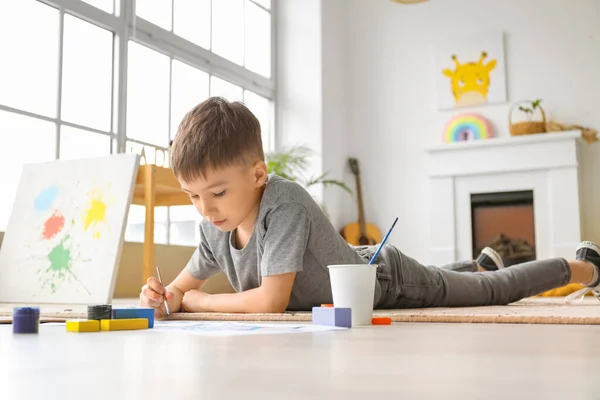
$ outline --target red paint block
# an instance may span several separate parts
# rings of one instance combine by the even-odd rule
[[[372,318],[372,324],[375,325],[390,325],[392,322],[391,318],[383,317],[376,317]]]

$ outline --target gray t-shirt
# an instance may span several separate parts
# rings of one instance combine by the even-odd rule
[[[271,174],[268,178],[261,202],[259,212],[251,237],[244,248],[236,249],[234,232],[223,232],[204,219],[200,224],[200,243],[186,267],[192,276],[198,279],[205,280],[221,270],[225,273],[234,289],[239,292],[259,287],[262,277],[292,272],[297,272],[287,310],[309,310],[324,303],[333,303],[330,284],[328,265],[366,263],[368,258],[346,242],[333,226],[320,207],[303,187],[296,183]],[[375,293],[374,304],[377,304],[381,295],[381,289],[378,282]]]

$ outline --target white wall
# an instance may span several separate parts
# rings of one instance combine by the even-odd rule
[[[544,106],[550,117],[562,122],[575,123],[600,129],[600,9],[600,0],[435,0],[415,5],[400,5],[387,0],[348,0],[346,13],[337,17],[345,19],[346,60],[347,74],[342,96],[331,96],[327,102],[346,98],[346,119],[340,127],[348,131],[346,153],[360,156],[364,186],[367,219],[376,223],[382,231],[386,230],[396,215],[401,219],[389,241],[412,256],[428,263],[429,222],[427,212],[429,201],[444,201],[429,198],[424,148],[440,141],[443,124],[454,112],[441,112],[436,109],[433,73],[433,50],[436,39],[451,34],[466,34],[500,29],[505,32],[508,95],[510,102],[527,98],[542,98]],[[585,218],[583,222],[584,238],[600,242],[600,207],[592,208],[600,202],[600,144],[585,148],[585,157],[594,159],[585,167],[597,171],[584,177],[583,210]],[[490,118],[500,136],[508,136],[508,104],[476,108],[478,112]],[[345,198],[345,208],[350,211],[355,205]],[[331,105],[324,101],[324,111]]]
[[[277,3],[277,71],[276,144],[277,150],[300,144],[308,146],[316,152],[309,175],[319,173],[322,169],[322,92],[321,5],[321,0],[282,0]],[[318,198],[322,198],[322,192],[314,187],[313,192]]]
[[[316,153],[311,166],[311,174],[327,173],[327,178],[345,181],[350,187],[354,188],[352,177],[347,166],[348,148],[348,135],[346,98],[347,80],[346,52],[348,45],[346,37],[346,18],[347,5],[345,0],[279,0],[277,9],[278,27],[277,60],[278,64],[277,87],[277,148],[282,149],[290,145],[303,144],[313,149]],[[322,201],[334,226],[339,228],[356,216],[356,207],[351,196],[337,186],[324,187],[319,185],[310,190],[317,200]],[[348,208],[344,202],[351,202]]]

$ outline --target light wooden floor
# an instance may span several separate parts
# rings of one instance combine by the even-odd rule
[[[600,398],[600,326],[501,325],[461,324],[399,324],[356,328],[345,331],[299,334],[232,337],[200,337],[154,331],[116,332],[93,334],[67,334],[62,326],[41,326],[39,335],[12,335],[11,325],[0,325],[0,398],[9,400],[28,399],[202,399],[377,399],[596,399]]]

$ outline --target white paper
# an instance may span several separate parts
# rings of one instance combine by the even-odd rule
[[[237,336],[246,335],[269,334],[308,333],[349,329],[347,328],[309,324],[256,323],[213,321],[155,321],[154,330],[165,332],[181,333],[202,336]]]

